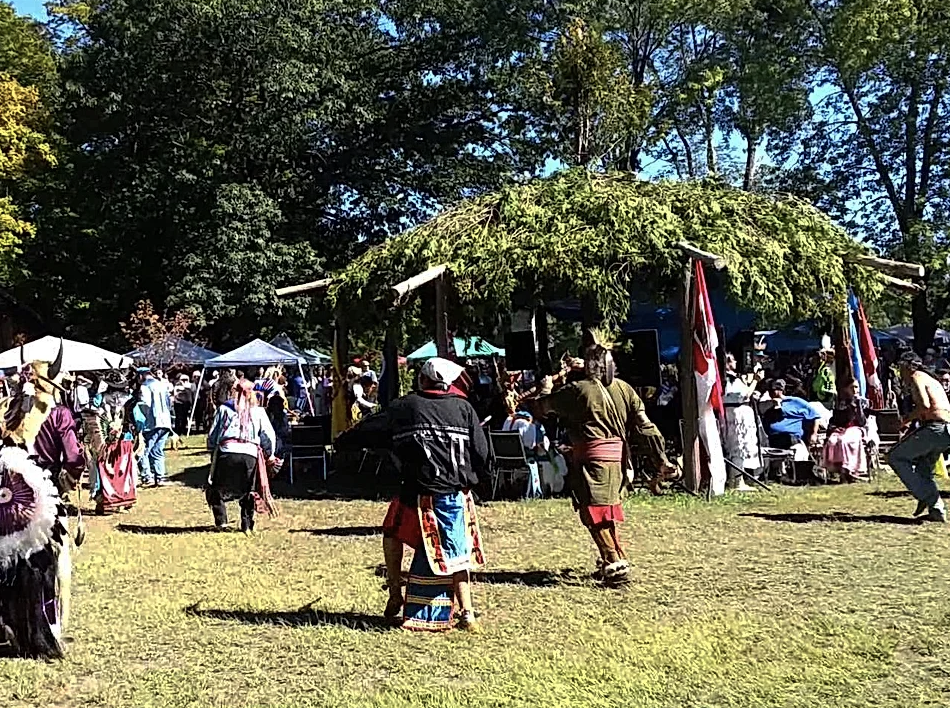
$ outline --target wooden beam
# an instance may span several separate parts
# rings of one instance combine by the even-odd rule
[[[685,241],[680,241],[676,246],[691,258],[698,260],[711,267],[717,270],[723,270],[726,266],[726,260],[721,256],[711,253],[703,251],[693,246]]]
[[[910,292],[917,293],[923,292],[926,288],[922,285],[897,278],[882,273],[879,276],[882,280],[890,286],[893,287]]]
[[[332,281],[331,277],[323,279],[301,284],[276,289],[275,294],[279,297],[283,297],[316,290],[324,290],[328,288]]]
[[[891,260],[868,255],[856,255],[847,257],[852,262],[879,271],[906,278],[922,278],[925,274],[925,269],[923,265],[909,263]]]
[[[397,302],[409,293],[428,283],[441,277],[448,269],[448,265],[443,264],[428,269],[392,287]]]

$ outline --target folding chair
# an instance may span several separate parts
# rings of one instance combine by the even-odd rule
[[[326,428],[319,426],[296,425],[291,427],[289,478],[292,486],[294,482],[294,466],[298,461],[307,460],[317,460],[321,461],[323,481],[327,479],[327,442]]]
[[[500,479],[504,472],[508,472],[512,483],[516,472],[523,471],[526,475],[530,475],[531,471],[521,439],[521,434],[515,431],[509,432],[496,432],[492,431],[489,436],[490,443],[492,448],[495,465],[492,483],[492,500],[496,498]]]

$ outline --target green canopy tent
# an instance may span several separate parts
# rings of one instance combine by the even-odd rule
[[[505,350],[494,346],[485,340],[475,337],[464,339],[455,336],[453,343],[455,354],[461,358],[489,358],[494,356],[505,357]],[[436,341],[431,341],[405,357],[409,363],[423,362],[434,357],[438,356]]]

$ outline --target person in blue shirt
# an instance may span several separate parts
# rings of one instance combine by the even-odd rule
[[[147,485],[163,486],[165,482],[165,445],[172,431],[171,399],[167,385],[156,377],[155,370],[145,370],[139,393],[139,400],[136,406],[136,423],[143,436],[145,448],[140,461],[140,484]]]
[[[808,447],[815,430],[817,422],[821,417],[816,408],[802,398],[791,396],[785,396],[786,381],[778,378],[769,384],[769,395],[775,406],[762,413],[762,421],[769,439],[769,447],[781,449],[792,449],[796,444],[801,443]]]

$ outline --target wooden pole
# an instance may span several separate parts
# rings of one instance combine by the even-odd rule
[[[397,302],[399,301],[409,293],[430,282],[439,279],[446,273],[448,266],[444,264],[427,269],[427,270],[393,286],[392,291]]]
[[[541,376],[554,374],[549,347],[549,335],[546,309],[543,304],[536,307],[535,312],[535,331],[538,349],[538,371]]]
[[[886,259],[868,255],[856,255],[845,258],[854,263],[876,270],[905,278],[922,278],[925,274],[925,269],[923,265],[903,262]]]
[[[400,374],[398,366],[398,345],[400,330],[400,322],[398,313],[393,313],[393,319],[387,327],[383,347],[383,369],[386,374],[382,378],[379,394],[379,398],[383,407],[386,407],[401,395],[400,386]]]
[[[722,256],[701,250],[693,246],[684,240],[677,243],[677,247],[686,254],[689,258],[698,260],[711,267],[717,270],[722,270],[727,266],[726,261]]]
[[[697,493],[700,488],[700,477],[698,420],[699,414],[693,356],[693,310],[692,306],[693,280],[693,261],[691,257],[686,263],[680,295],[681,335],[679,361],[679,381],[683,413],[683,451],[684,485],[690,492]]]
[[[437,353],[439,357],[448,358],[450,354],[448,326],[448,318],[446,298],[446,285],[444,277],[441,277],[444,267],[435,283],[436,341]]]
[[[884,274],[879,274],[879,277],[886,283],[891,286],[908,292],[917,293],[923,292],[925,288],[923,285],[900,279]]]
[[[325,290],[330,286],[332,279],[327,278],[301,284],[276,289],[275,293],[277,297],[284,297],[310,291]]]
[[[331,405],[331,425],[333,438],[348,428],[350,423],[350,410],[346,403],[346,370],[349,364],[348,329],[343,307],[337,307],[334,317],[334,328],[335,356],[333,378],[333,397]]]

